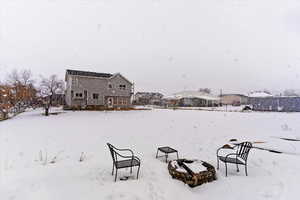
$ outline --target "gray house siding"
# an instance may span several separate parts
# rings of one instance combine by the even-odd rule
[[[82,105],[80,106],[89,105],[104,105],[104,97],[108,86],[107,85],[107,80],[102,79],[100,78],[77,76],[73,76],[72,79],[73,79],[71,89],[72,92],[73,90],[74,96],[72,102],[72,106],[77,106]],[[98,94],[98,99],[93,99],[93,94]],[[76,94],[82,94],[82,97],[76,97]]]
[[[71,82],[72,78],[71,77],[67,77],[69,78],[66,80],[66,88],[65,97],[66,105],[71,105]]]
[[[112,107],[128,107],[131,103],[132,87],[132,83],[130,82],[120,74],[113,75],[109,78],[105,77],[92,77],[88,76],[72,75],[67,73],[66,76],[67,87],[66,94],[66,102],[67,106],[72,107],[98,106],[108,106],[108,102],[113,103]]]

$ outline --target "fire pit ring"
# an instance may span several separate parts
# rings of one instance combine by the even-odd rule
[[[206,170],[197,172],[193,172],[186,164],[195,162],[195,160],[181,159],[177,159],[179,160],[174,160],[169,162],[168,165],[168,169],[169,173],[172,177],[172,178],[180,180],[191,187],[195,187],[203,184],[204,183],[211,182],[217,179],[216,176],[216,172],[214,167],[210,164],[204,161],[202,161],[198,164],[202,164],[202,166],[206,168]],[[178,166],[184,167],[185,171],[179,169]]]

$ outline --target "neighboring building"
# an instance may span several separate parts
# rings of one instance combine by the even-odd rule
[[[249,104],[252,106],[252,110],[257,111],[268,111],[287,112],[300,112],[300,97],[273,97],[267,96],[269,97],[250,97],[248,103]]]
[[[211,94],[206,93],[197,91],[181,91],[183,92],[176,93],[172,95],[168,96],[164,98],[164,101],[167,106],[173,106],[192,107],[208,107],[219,106],[220,104],[220,98]]]
[[[133,93],[133,84],[127,79],[119,73],[113,74],[73,70],[67,70],[65,77],[66,85],[65,100],[67,108],[125,108],[131,106],[131,97]]]
[[[135,104],[140,105],[160,105],[162,104],[162,100],[163,96],[161,93],[147,92],[137,92],[135,95]]]
[[[226,105],[232,105],[236,106],[243,105],[247,104],[248,100],[248,96],[241,94],[224,94],[220,95],[221,100],[221,104]]]

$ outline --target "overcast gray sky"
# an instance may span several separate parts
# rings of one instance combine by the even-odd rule
[[[239,92],[260,89],[281,90],[287,88],[300,89],[300,1],[294,0],[0,0],[0,76],[2,80],[10,70],[24,68],[31,69],[36,77],[40,74],[44,75],[57,74],[63,78],[66,68],[112,73],[120,72],[135,83],[137,90],[170,93],[186,89],[197,89],[201,87],[209,87],[217,91],[222,88],[226,92]]]

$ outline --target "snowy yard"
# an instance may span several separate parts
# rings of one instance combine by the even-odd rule
[[[278,137],[300,139],[300,113],[259,113],[221,112],[190,110],[155,110],[113,112],[79,111],[75,112],[58,110],[61,114],[45,117],[41,115],[41,110],[26,112],[10,120],[0,122],[0,159],[1,165],[0,178],[1,182],[0,193],[0,200],[68,200],[120,199],[137,200],[205,199],[298,199],[299,194],[300,166],[300,142],[283,140]],[[167,170],[167,164],[155,157],[157,147],[168,145],[178,150],[180,157],[202,159],[216,166],[216,149],[233,138],[241,140],[266,142],[253,145],[284,152],[279,154],[256,149],[251,150],[249,157],[248,170],[250,176],[246,177],[242,165],[240,172],[236,172],[234,165],[229,165],[228,177],[225,177],[225,168],[223,162],[217,174],[218,180],[192,189],[180,182],[171,178]],[[114,178],[111,174],[112,160],[107,147],[106,141],[122,148],[131,148],[142,160],[140,175],[139,179],[132,178],[126,181],[120,181],[114,182]],[[119,170],[119,177],[129,174],[129,170]],[[83,151],[85,156],[84,162],[79,162],[80,156]],[[42,155],[44,161],[47,153],[47,163],[40,161]],[[55,163],[50,163],[56,155]]]

